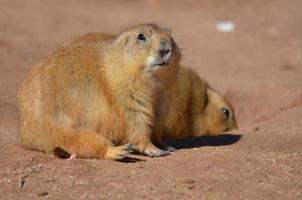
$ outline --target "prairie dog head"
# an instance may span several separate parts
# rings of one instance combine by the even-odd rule
[[[161,73],[160,71],[166,71],[170,68],[173,68],[179,62],[180,58],[180,52],[178,47],[171,36],[171,31],[167,28],[152,24],[144,24],[142,25],[138,25],[119,35],[115,40],[113,45],[119,47],[120,49],[119,53],[123,54],[122,61],[125,68],[129,71],[140,71],[142,70],[148,73],[154,74]]]
[[[199,136],[204,135],[218,135],[224,132],[225,132],[237,129],[237,125],[234,113],[234,111],[230,103],[221,95],[217,93],[210,88],[207,88],[206,94],[207,96],[207,102],[205,106],[203,116],[197,120],[197,127],[200,126],[200,129],[204,130],[203,131],[203,133]]]

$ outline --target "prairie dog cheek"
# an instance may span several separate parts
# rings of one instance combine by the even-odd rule
[[[153,56],[148,56],[146,59],[145,63],[145,67],[152,67],[152,64],[153,66],[156,62],[156,58]]]

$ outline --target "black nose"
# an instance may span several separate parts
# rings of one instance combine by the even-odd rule
[[[159,54],[161,57],[165,57],[166,55],[170,53],[171,50],[169,49],[161,49],[160,51],[159,49]]]

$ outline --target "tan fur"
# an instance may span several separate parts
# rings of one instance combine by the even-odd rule
[[[92,158],[121,159],[129,153],[130,143],[138,151],[150,156],[160,156],[166,154],[151,143],[151,130],[162,132],[164,118],[157,116],[161,114],[166,115],[159,108],[166,107],[168,100],[165,96],[165,92],[169,86],[173,84],[177,72],[180,55],[179,49],[166,29],[155,25],[139,25],[129,29],[115,37],[106,36],[106,41],[98,42],[84,42],[78,41],[60,47],[50,56],[32,68],[22,85],[18,96],[20,115],[20,124],[19,139],[25,148],[47,152],[51,152],[57,147],[64,149],[70,154],[75,154],[79,157]],[[158,57],[162,40],[173,47],[170,60],[168,65],[152,67],[146,64],[146,59],[150,56]],[[144,33],[147,39],[144,43],[138,42],[138,33]],[[94,39],[91,35],[87,38]]]
[[[197,137],[207,135],[216,135],[226,131],[232,130],[237,128],[236,122],[233,109],[231,105],[223,96],[219,94],[210,87],[205,80],[203,80],[192,70],[181,67],[178,72],[176,84],[170,91],[171,100],[169,112],[163,137],[169,138],[180,139],[187,137]],[[230,114],[230,118],[226,119],[221,109],[223,108],[229,109]]]
[[[96,43],[104,41],[107,41],[115,38],[116,36],[117,35],[106,33],[90,33],[86,34],[82,36],[76,38],[71,42],[75,44],[76,43]]]

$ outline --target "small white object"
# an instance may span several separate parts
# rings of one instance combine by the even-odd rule
[[[75,160],[76,158],[76,154],[71,154],[71,156],[66,160]]]
[[[234,22],[230,21],[224,21],[216,23],[216,29],[220,32],[233,32],[235,28],[235,26]]]

